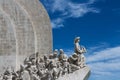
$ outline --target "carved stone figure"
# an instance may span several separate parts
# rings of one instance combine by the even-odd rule
[[[74,41],[75,43],[75,53],[78,54],[79,58],[79,62],[78,60],[79,64],[78,64],[82,69],[85,65],[85,60],[84,53],[87,52],[85,47],[83,47],[79,45],[80,39],[80,37],[76,37]]]
[[[11,68],[9,67],[8,67],[5,72],[3,76],[3,80],[12,80],[13,77]]]
[[[53,53],[54,54],[50,54],[49,56],[49,59],[57,59],[58,53],[58,49],[55,49]]]
[[[29,73],[30,77],[31,80],[39,80],[39,76],[37,75],[38,69],[37,68],[35,59],[32,59],[30,63],[29,61],[28,64],[26,68],[26,69]]]
[[[82,68],[86,66],[85,60],[86,61],[85,57],[82,53],[81,55],[81,62],[80,67]]]
[[[75,47],[75,53],[80,54],[82,53],[82,50],[79,44],[80,40],[80,37],[76,37],[74,41]]]
[[[61,62],[65,59],[67,59],[67,55],[65,55],[63,49],[58,50],[60,51],[60,54],[58,56],[59,61]]]
[[[80,66],[80,62],[78,54],[74,53],[73,55],[69,57],[68,62],[70,63],[71,69],[72,72],[80,69],[79,64]]]
[[[22,72],[22,75],[20,79],[17,80],[32,80],[28,71],[27,72],[26,70]]]
[[[58,78],[58,72],[56,63],[53,63],[52,66],[52,75],[54,80]]]
[[[86,50],[85,47],[80,46],[79,43],[79,37],[78,37],[76,38],[75,39],[75,53],[73,54],[69,57],[67,57],[66,53],[65,55],[63,49],[60,49],[59,52],[60,53],[58,56],[58,51],[56,48],[55,51],[54,50],[53,54],[47,55],[42,56],[44,57],[39,57],[39,53],[38,52],[29,56],[30,57],[25,58],[24,63],[23,61],[23,65],[20,65],[20,69],[19,70],[15,72],[14,69],[12,72],[11,68],[7,68],[7,69],[4,74],[3,73],[0,77],[0,80],[55,80],[64,75],[75,72],[77,70],[86,66],[85,61],[84,52],[85,54]]]
[[[59,61],[56,62],[58,73],[58,77],[59,77],[63,75],[63,67],[61,62]]]
[[[71,72],[71,68],[69,62],[68,63],[67,59],[63,59],[62,65],[63,71],[63,75],[66,74],[70,73]]]
[[[36,64],[36,60],[34,59],[32,59],[32,63],[30,69],[29,67],[29,72],[32,80],[39,80],[39,76],[37,74],[38,70]]]
[[[23,76],[25,69],[23,65],[20,65],[20,69],[19,70],[15,72],[14,70],[13,75],[13,80],[23,80],[24,79]]]

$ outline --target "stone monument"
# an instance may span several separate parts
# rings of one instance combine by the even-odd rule
[[[4,70],[6,66],[11,66],[14,68],[18,69],[19,67],[19,66],[24,59],[26,57],[36,52],[39,52],[41,56],[52,52],[52,34],[50,22],[48,15],[46,11],[42,5],[39,1],[40,0],[0,0],[0,73]]]
[[[46,11],[42,5],[39,1],[40,0],[0,0],[0,80],[87,80],[90,74],[90,70],[85,61],[86,59],[84,55],[87,51],[85,47],[84,47],[79,44],[80,40],[80,37],[76,37],[74,41],[75,44],[74,53],[71,53],[71,56],[69,57],[66,55],[63,49],[55,49],[55,51],[52,51],[52,32],[48,15]]]

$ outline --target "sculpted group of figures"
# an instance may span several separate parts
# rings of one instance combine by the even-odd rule
[[[85,63],[85,58],[83,54],[87,51],[86,50],[84,47],[82,47],[79,45],[80,37],[76,37],[74,41],[75,45],[75,50],[74,54],[73,54],[69,57],[64,53],[63,49],[60,49],[59,52],[56,48],[55,51],[53,53],[46,56],[46,55],[42,57],[39,57],[39,53],[37,51],[37,53],[30,56],[24,60],[24,64],[22,65],[20,65],[20,69],[19,70],[15,72],[14,70],[11,70],[11,68],[6,69],[6,71],[1,75],[0,80],[55,80],[61,76],[72,73],[77,70],[86,66]]]

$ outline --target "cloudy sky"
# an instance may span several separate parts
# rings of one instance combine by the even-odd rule
[[[56,48],[58,49],[63,48],[66,53],[66,54],[70,55],[73,53],[74,47],[74,39],[76,36],[80,36],[81,37],[81,41],[80,44],[85,46],[87,48],[87,52],[85,55],[87,58],[87,63],[90,67],[92,72],[90,77],[89,80],[120,80],[120,0],[41,0],[41,1],[45,7],[46,8],[51,20],[51,24],[53,29],[53,43],[54,49]]]

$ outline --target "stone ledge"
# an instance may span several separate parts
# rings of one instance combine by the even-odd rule
[[[90,74],[90,68],[89,67],[85,67],[81,69],[70,74],[67,74],[63,76],[56,80],[87,80]]]

